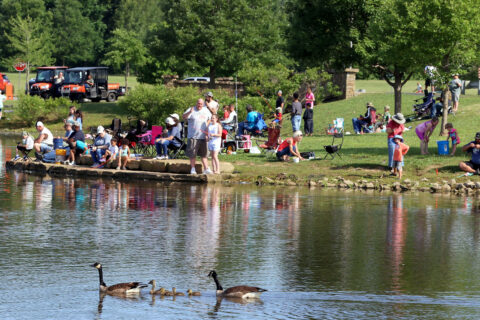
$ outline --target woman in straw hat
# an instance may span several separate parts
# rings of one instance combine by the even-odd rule
[[[386,127],[386,131],[388,136],[388,166],[389,170],[392,170],[393,164],[393,159],[395,148],[394,137],[397,135],[402,135],[405,129],[404,124],[406,120],[405,119],[402,113],[396,113],[391,119],[388,123]]]

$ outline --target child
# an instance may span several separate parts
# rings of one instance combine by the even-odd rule
[[[386,105],[384,108],[383,122],[385,125],[390,121],[391,117],[391,115],[389,111],[390,111],[390,106]]]
[[[65,164],[71,165],[75,165],[75,159],[76,155],[77,157],[84,153],[85,152],[87,148],[87,144],[85,142],[72,138],[69,143],[70,149],[69,157],[68,158],[64,163]]]
[[[415,91],[415,93],[423,93],[423,89],[421,84],[418,82],[417,83],[417,87]]]
[[[280,107],[276,108],[275,117],[275,119],[271,122],[276,124],[277,124],[277,125],[281,123],[282,121],[282,117],[283,117],[282,113],[282,109],[283,108]]]
[[[303,117],[304,121],[304,128],[305,136],[309,136],[313,135],[313,108],[311,104],[312,103],[306,103],[306,109],[305,109]]]
[[[20,159],[19,152],[20,150],[22,152],[24,156],[23,158],[25,161],[29,159],[28,158],[27,154],[32,150],[34,145],[34,141],[32,137],[30,136],[28,132],[24,131],[22,133],[22,142],[17,144],[16,151],[16,156],[13,161],[15,161]]]
[[[119,150],[118,165],[116,169],[118,170],[123,169],[121,170],[126,170],[126,167],[129,161],[130,154],[130,150],[128,146],[129,142],[129,140],[127,139],[122,139],[121,143],[123,144]],[[123,165],[122,167],[122,163],[123,161]]]
[[[395,147],[393,159],[393,170],[394,170],[392,175],[397,175],[397,172],[400,180],[402,177],[402,173],[403,159],[404,155],[408,152],[409,148],[409,146],[403,143],[403,138],[399,135],[395,135],[393,140],[395,144]]]
[[[452,156],[456,155],[455,154],[457,145],[460,144],[460,140],[457,134],[457,133],[456,129],[453,128],[453,124],[451,123],[447,123],[444,128],[448,130],[448,133],[447,142],[450,138],[452,141],[452,150],[450,154]]]
[[[207,128],[208,136],[208,149],[210,152],[212,159],[212,166],[214,174],[220,174],[220,166],[218,156],[220,149],[222,131],[222,127],[218,121],[218,116],[214,113],[211,118]],[[205,174],[212,172],[207,168],[205,171]]]
[[[106,151],[106,152],[100,160],[101,163],[105,163],[113,162],[116,158],[117,155],[119,151],[117,144],[118,141],[117,138],[112,138],[111,143],[110,141],[110,146]]]

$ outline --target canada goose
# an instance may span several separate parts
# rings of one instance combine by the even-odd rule
[[[111,295],[122,295],[139,294],[141,289],[142,288],[147,287],[147,285],[139,282],[121,283],[109,286],[106,285],[103,280],[103,274],[102,265],[97,262],[91,265],[91,266],[96,268],[99,273],[99,288],[101,292]]]
[[[220,284],[217,278],[217,273],[213,270],[207,275],[213,278],[216,284],[217,290],[216,292],[217,296],[226,297],[235,297],[245,299],[252,299],[259,298],[261,293],[268,290],[257,287],[243,286],[237,286],[233,287],[223,290],[223,288]]]
[[[192,289],[188,289],[187,292],[188,296],[201,296],[201,293],[199,292],[193,292]]]
[[[184,296],[186,295],[182,292],[177,292],[175,286],[174,288],[173,286],[172,291],[173,296]]]
[[[156,286],[156,281],[154,280],[150,280],[148,284],[151,284],[152,286],[151,291],[150,289],[150,294],[155,295],[161,294],[161,290],[159,289],[160,290],[155,290]]]
[[[173,293],[169,291],[165,290],[162,286],[162,288],[160,288],[160,294],[163,296],[173,296]]]

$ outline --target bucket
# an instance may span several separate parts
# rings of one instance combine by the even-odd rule
[[[57,149],[55,152],[55,162],[56,164],[60,164],[64,162],[66,159],[66,149]]]
[[[449,155],[449,142],[445,140],[446,141],[437,141],[438,150],[438,154],[441,155]]]
[[[53,141],[54,150],[59,149],[63,147],[63,139],[59,138],[54,138]]]

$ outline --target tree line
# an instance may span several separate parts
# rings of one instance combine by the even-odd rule
[[[247,75],[249,70],[271,70],[282,66],[292,72],[300,72],[310,68],[325,70],[337,70],[352,66],[382,78],[393,87],[395,94],[395,111],[401,110],[401,88],[415,74],[421,74],[425,65],[435,65],[440,72],[441,82],[445,82],[451,72],[468,71],[478,64],[480,9],[476,0],[328,0],[127,0],[0,0],[0,20],[2,24],[0,35],[0,63],[3,70],[8,70],[16,59],[27,61],[30,67],[42,65],[61,65],[76,66],[105,64],[111,66],[114,72],[135,73],[142,82],[159,83],[163,74],[196,75],[209,75],[212,83],[217,76]]]

